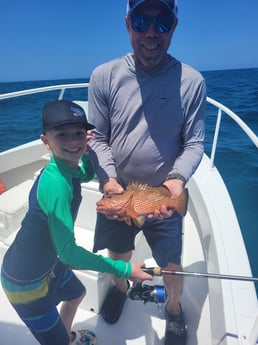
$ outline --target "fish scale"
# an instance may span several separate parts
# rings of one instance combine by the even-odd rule
[[[131,203],[134,209],[139,215],[143,215],[147,212],[152,212],[157,209],[159,209],[161,205],[165,205],[171,208],[174,204],[173,199],[164,197],[160,195],[157,193],[149,193],[151,194],[146,196],[146,194],[147,193],[138,193],[132,197]],[[148,198],[148,203],[146,203],[146,197]]]

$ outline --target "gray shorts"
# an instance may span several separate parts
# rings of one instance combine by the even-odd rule
[[[114,220],[110,220],[100,213],[97,214],[97,218],[93,252],[107,248],[116,253],[125,253],[135,249],[134,243],[135,237],[139,231],[142,231],[152,251],[152,254],[158,265],[166,268],[169,262],[179,265],[181,263],[182,245],[182,217],[175,212],[171,217],[163,220],[151,219],[147,218],[141,230],[134,225],[128,226],[125,222]]]

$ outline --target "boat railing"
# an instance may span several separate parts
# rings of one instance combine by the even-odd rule
[[[57,90],[61,90],[58,98],[59,100],[63,98],[64,93],[66,89],[84,88],[88,88],[89,84],[90,83],[75,83],[73,84],[66,84],[54,85],[43,87],[36,88],[13,92],[10,93],[0,94],[0,100],[3,99],[12,98],[27,95]]]
[[[258,137],[242,119],[227,107],[215,100],[207,96],[207,102],[209,103],[218,109],[217,116],[216,125],[213,140],[210,159],[210,169],[214,168],[214,163],[217,146],[219,132],[223,113],[230,117],[246,134],[258,149]],[[69,89],[82,88],[88,88],[89,83],[75,83],[71,84],[65,84],[55,85],[25,90],[8,93],[0,94],[0,100],[10,98],[16,97],[38,93],[51,91],[56,90],[60,90],[59,96],[58,98],[59,100],[63,98],[65,90]]]
[[[216,125],[214,134],[210,160],[210,168],[212,169],[214,166],[214,162],[217,145],[220,126],[222,118],[222,114],[224,113],[234,120],[238,125],[246,134],[258,149],[258,137],[242,119],[227,107],[215,100],[209,97],[207,97],[207,102],[214,106],[218,109]]]

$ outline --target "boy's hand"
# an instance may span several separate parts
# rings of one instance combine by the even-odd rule
[[[87,144],[93,137],[93,135],[92,130],[87,130],[87,135],[86,133],[87,140]]]
[[[153,280],[153,276],[152,276],[149,274],[145,273],[142,269],[144,266],[145,268],[145,264],[141,262],[133,262],[132,265],[132,271],[130,277],[128,278],[134,282],[141,282],[145,280]]]
[[[87,130],[86,135],[87,146],[86,147],[85,153],[88,154],[89,146],[88,147],[89,142],[93,137],[93,135],[92,130]]]

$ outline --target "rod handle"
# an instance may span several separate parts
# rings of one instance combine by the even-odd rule
[[[149,267],[147,268],[142,268],[142,270],[148,274],[152,275],[153,276],[162,276],[162,269],[159,267]]]

